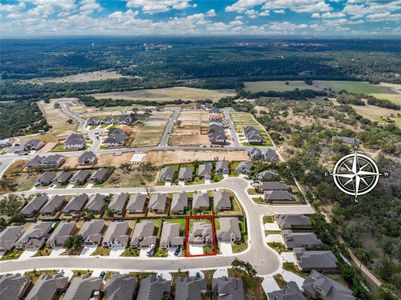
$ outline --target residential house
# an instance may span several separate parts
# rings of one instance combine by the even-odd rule
[[[228,192],[224,191],[214,191],[213,193],[214,205],[216,209],[221,210],[230,210],[232,207],[231,201]]]
[[[353,295],[351,290],[345,287],[334,280],[320,273],[313,269],[310,274],[304,281],[302,287],[306,295],[312,299],[333,300],[352,300],[357,299]]]
[[[337,259],[332,251],[307,251],[303,248],[293,248],[293,252],[295,259],[295,263],[301,271],[307,271],[316,270],[323,271],[333,271],[337,269]]]
[[[337,140],[347,144],[357,144],[361,143],[361,140],[357,138],[341,136],[334,136],[333,135],[332,140]]]
[[[90,196],[89,200],[85,206],[85,208],[83,209],[89,210],[96,214],[101,214],[103,211],[105,204],[105,202],[106,196],[102,194],[95,194]]]
[[[175,214],[183,213],[184,211],[188,206],[188,196],[186,192],[179,192],[181,193],[177,193],[173,194],[171,206],[171,212]]]
[[[111,148],[112,147],[120,147],[124,146],[125,143],[128,138],[127,134],[122,130],[118,128],[110,128],[108,132],[108,136],[104,141],[103,143],[105,147]]]
[[[171,282],[161,278],[160,276],[156,276],[152,274],[141,280],[140,287],[138,292],[137,299],[146,300],[157,300],[164,299],[164,297],[170,293],[171,289]]]
[[[315,247],[322,244],[321,240],[319,240],[313,232],[293,232],[290,230],[283,230],[281,233],[284,243],[286,247],[291,249],[294,248],[298,248],[302,247],[307,249]]]
[[[198,177],[205,180],[211,180],[212,176],[212,165],[210,162],[206,162],[206,163],[199,165],[198,173]]]
[[[287,283],[286,283],[282,289],[267,293],[267,299],[270,300],[305,300],[305,298],[302,293],[295,281],[291,281]]]
[[[28,170],[34,170],[40,168],[42,168],[42,164],[43,157],[37,156],[36,156],[28,162],[25,166]]]
[[[55,195],[41,208],[40,213],[41,215],[46,216],[52,216],[61,209],[65,202],[65,196]]]
[[[119,221],[113,221],[108,227],[104,235],[102,243],[104,247],[111,247],[113,246],[126,247],[128,243],[129,238],[128,231],[129,229],[128,222],[124,221],[123,222]]]
[[[227,161],[217,161],[216,164],[216,168],[215,172],[218,174],[227,175],[229,175],[230,171],[229,166],[229,162]]]
[[[260,148],[252,148],[248,150],[247,153],[250,159],[254,161],[267,161],[271,162],[278,161],[279,158],[277,153],[275,149],[269,148],[262,149]]]
[[[63,300],[77,300],[92,299],[93,294],[100,292],[103,281],[103,279],[98,277],[91,277],[82,276],[78,277],[75,277],[66,292]]]
[[[63,156],[59,154],[53,154],[55,155],[50,155],[42,158],[40,163],[42,168],[47,169],[56,169],[60,167],[65,161],[64,156]]]
[[[99,245],[102,238],[102,232],[104,225],[104,220],[102,219],[92,219],[91,221],[87,222],[84,223],[82,227],[78,233],[78,235],[81,235],[84,239],[84,243],[86,246],[91,245]]]
[[[206,294],[207,290],[207,280],[204,278],[196,276],[197,277],[177,277],[176,279],[175,300],[202,300],[202,295]]]
[[[12,140],[10,139],[1,139],[0,142],[0,149],[1,149],[12,146]]]
[[[245,298],[244,293],[243,282],[241,278],[233,277],[218,277],[220,278],[213,279],[212,284],[213,290],[217,292],[219,299],[227,299],[244,300]]]
[[[60,185],[64,185],[68,184],[69,180],[72,178],[73,174],[71,171],[62,171],[53,181],[53,183],[56,183]]]
[[[23,249],[37,249],[41,248],[44,244],[54,224],[53,222],[43,221],[39,221],[28,228],[23,234],[20,238],[15,245],[16,248]]]
[[[56,299],[56,295],[60,294],[65,291],[67,285],[69,281],[69,278],[64,276],[61,274],[50,275],[46,274],[42,274],[28,294],[25,299],[28,300]]]
[[[3,252],[9,250],[10,250],[14,247],[16,243],[23,233],[24,231],[24,227],[22,226],[7,226],[4,230],[0,232],[0,251]]]
[[[253,163],[249,161],[243,161],[239,163],[236,169],[236,172],[240,174],[246,175],[250,175],[252,172]]]
[[[129,199],[126,209],[127,212],[131,214],[140,213],[144,213],[145,211],[145,204],[147,197],[147,195],[146,194],[142,194],[136,193],[137,194],[132,194]]]
[[[134,247],[134,248],[151,246],[149,245],[153,244],[156,244],[156,237],[154,234],[155,225],[153,221],[142,221],[139,223],[137,223],[131,237],[130,246]]]
[[[31,151],[36,150],[34,151],[41,149],[46,143],[43,141],[37,139],[33,139],[31,140],[30,140],[24,144],[24,151]]]
[[[69,201],[62,211],[64,215],[72,215],[70,216],[78,215],[85,205],[88,200],[89,199],[87,194],[79,194]]]
[[[203,222],[194,222],[193,225],[192,231],[189,236],[188,239],[189,242],[194,244],[207,245],[211,245],[214,239],[213,234],[212,228],[212,224]]]
[[[84,136],[80,134],[72,133],[67,139],[64,143],[64,144],[63,148],[67,150],[78,150],[82,149],[86,147],[86,140]]]
[[[124,211],[125,206],[129,195],[126,193],[123,193],[119,194],[114,194],[108,206],[110,210],[114,213],[122,215]]]
[[[211,144],[215,144],[222,145],[226,144],[226,137],[224,127],[222,123],[218,121],[213,121],[209,122],[209,128],[208,137]]]
[[[18,273],[11,274],[9,273],[0,276],[0,299],[22,299],[28,288],[31,282],[30,277],[26,274],[22,275]]]
[[[212,114],[219,114],[220,113],[220,109],[216,107],[211,107],[213,108],[209,109],[209,113]]]
[[[76,185],[81,185],[85,184],[91,175],[91,172],[88,170],[78,170],[70,180],[70,183]]]
[[[55,172],[44,172],[35,182],[35,186],[41,186],[39,185],[45,186],[49,186],[53,182],[57,175],[57,173]]]
[[[209,209],[210,205],[209,197],[207,192],[195,192],[193,195],[192,209],[201,209],[201,210],[205,209]]]
[[[257,128],[251,126],[247,126],[243,128],[243,132],[249,144],[262,144],[265,142],[261,133]]]
[[[39,195],[34,198],[22,209],[20,213],[25,217],[31,218],[38,214],[40,210],[48,200],[48,196],[46,195]]]
[[[274,170],[265,170],[258,173],[257,172],[256,178],[260,181],[271,181],[278,177],[278,173]]]
[[[107,116],[100,122],[107,125],[114,124],[116,123],[116,121],[113,117],[109,116]]]
[[[153,193],[151,197],[149,202],[148,209],[150,212],[157,213],[164,213],[166,209],[167,199],[167,194],[157,193]]]
[[[86,151],[88,152],[84,152],[78,159],[78,164],[81,165],[85,166],[89,165],[93,165],[97,162],[97,158],[95,154],[91,151]]]
[[[247,152],[249,158],[254,161],[258,161],[263,160],[262,150],[259,148],[249,148]]]
[[[87,122],[88,125],[91,126],[97,126],[101,124],[101,120],[100,119],[95,117],[91,117]]]
[[[180,234],[180,224],[176,223],[164,222],[160,240],[160,247],[167,248],[181,246],[183,246],[183,238]]]
[[[220,230],[218,230],[216,235],[218,240],[222,242],[230,242],[228,243],[240,242],[242,241],[242,237],[239,225],[238,218],[230,217],[226,217],[228,218],[219,218],[220,224]]]
[[[138,120],[135,115],[136,114],[131,113],[130,115],[126,116],[121,116],[117,121],[117,123],[122,124],[132,125],[139,121]]]
[[[159,180],[162,182],[172,182],[174,178],[174,169],[170,167],[165,167],[160,171]]]
[[[308,217],[304,215],[276,215],[275,218],[277,223],[281,230],[282,229],[302,229],[309,228],[311,227],[311,223]]]
[[[105,299],[112,300],[132,300],[134,295],[137,282],[135,278],[127,274],[120,274],[114,273],[111,278],[107,280],[104,289]]]
[[[268,181],[266,182],[262,182],[260,185],[260,189],[264,191],[277,190],[282,190],[287,191],[289,190],[289,186],[287,184],[279,182],[273,181]]]
[[[178,178],[180,181],[184,181],[189,182],[193,180],[193,171],[194,171],[193,167],[180,167],[179,172]]]
[[[270,190],[264,192],[264,198],[266,202],[271,203],[285,203],[294,202],[296,201],[292,198],[292,194],[289,192],[285,190]]]
[[[47,241],[46,242],[46,246],[51,247],[49,248],[63,247],[65,242],[74,232],[76,228],[76,223],[74,222],[61,221],[49,237]]]
[[[100,184],[106,181],[111,174],[113,170],[113,168],[100,168],[92,174],[93,175],[89,178],[88,182],[98,184]]]

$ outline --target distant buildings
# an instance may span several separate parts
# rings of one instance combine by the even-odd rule
[[[64,149],[69,150],[78,150],[82,149],[86,147],[86,140],[84,136],[80,134],[78,134],[72,133],[67,139],[64,143]]]
[[[138,122],[138,120],[135,114],[131,113],[130,115],[123,116],[117,117],[119,118],[114,118],[110,116],[107,116],[103,118],[91,117],[87,122],[88,125],[92,126],[96,126],[106,124],[108,125],[113,124],[122,124],[133,125]]]

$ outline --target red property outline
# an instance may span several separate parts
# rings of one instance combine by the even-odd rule
[[[185,256],[188,257],[212,256],[215,256],[217,253],[217,246],[215,230],[214,217],[215,216],[186,216],[185,240]],[[209,254],[194,254],[194,255],[189,253],[189,249],[188,245],[189,243],[188,239],[189,231],[189,223],[190,219],[211,219],[212,225],[213,245],[213,252],[215,253]]]

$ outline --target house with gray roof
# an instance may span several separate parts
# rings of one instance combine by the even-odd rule
[[[51,247],[49,248],[63,247],[63,246],[65,242],[74,232],[76,228],[76,224],[74,221],[70,222],[66,221],[61,221],[55,229],[51,234],[46,242],[46,246]]]
[[[114,194],[109,204],[109,208],[113,213],[120,214],[120,215],[123,214],[126,203],[129,195],[126,193],[121,193],[119,194]]]
[[[230,171],[229,166],[229,162],[227,161],[217,161],[216,164],[216,169],[215,171],[217,174],[228,175]]]
[[[103,280],[102,278],[96,277],[91,277],[81,276],[79,277],[75,277],[67,290],[63,299],[66,300],[87,300],[91,299],[95,292],[100,292]]]
[[[175,300],[202,300],[202,295],[206,294],[207,290],[207,280],[204,278],[195,276],[193,277],[177,277],[176,279]]]
[[[29,286],[31,281],[28,275],[14,274],[10,274],[8,273],[0,276],[0,299],[22,299],[27,290]]]
[[[101,168],[97,170],[96,170],[89,179],[88,182],[98,184],[100,184],[104,182],[108,179],[111,174],[113,170],[112,168]]]
[[[262,150],[259,148],[254,148],[256,147],[248,149],[247,153],[249,158],[254,161],[258,161],[263,160]]]
[[[211,180],[212,174],[212,164],[209,162],[205,162],[207,163],[201,164],[199,165],[198,172],[198,177],[205,180]]]
[[[278,173],[274,170],[265,170],[258,173],[257,172],[256,178],[260,181],[271,181],[275,179],[278,175]]]
[[[300,229],[309,228],[311,227],[311,223],[308,217],[304,215],[277,215],[276,214],[275,219],[280,229]]]
[[[337,259],[332,251],[307,251],[303,248],[293,248],[293,252],[295,259],[295,263],[301,271],[307,271],[316,270],[323,271],[333,271],[337,269]]]
[[[148,195],[144,194],[135,193],[130,196],[126,209],[127,212],[131,214],[140,213],[144,213],[145,211],[145,203]]]
[[[118,118],[117,123],[119,124],[123,124],[132,125],[139,121],[138,120],[135,115],[134,113],[130,113],[130,115],[126,116],[122,116]]]
[[[347,144],[357,144],[361,143],[361,140],[357,138],[342,136],[334,136],[333,135],[332,140],[337,140]]]
[[[104,289],[105,298],[108,300],[132,300],[134,295],[137,282],[135,278],[127,274],[113,274],[111,278],[107,280]]]
[[[171,208],[171,212],[175,214],[183,213],[184,211],[188,206],[188,196],[186,192],[181,192],[179,193],[174,193],[172,199]]]
[[[42,167],[41,163],[44,157],[36,156],[28,162],[25,166],[28,170],[32,170],[37,169]]]
[[[101,124],[105,124],[109,125],[110,124],[115,124],[116,122],[116,121],[113,117],[109,116],[105,116],[107,117],[103,118],[103,120],[101,120]]]
[[[95,117],[91,117],[87,122],[88,125],[91,126],[96,126],[101,124],[101,120],[99,118]]]
[[[247,152],[249,158],[254,161],[270,161],[268,162],[278,161],[279,159],[278,155],[275,149],[269,148],[257,148],[253,147],[255,148],[250,148]]]
[[[40,213],[41,215],[48,216],[53,216],[56,212],[60,211],[63,206],[65,202],[65,196],[55,195],[41,208]]]
[[[28,294],[25,299],[28,300],[34,300],[53,299],[59,294],[65,291],[67,285],[69,281],[68,277],[66,277],[61,274],[50,275],[46,274],[42,274]]]
[[[242,241],[242,237],[239,225],[238,218],[231,217],[227,217],[225,218],[219,218],[220,226],[220,230],[217,230],[216,237],[217,235],[217,240],[221,241],[222,242],[228,242],[232,243],[236,242],[240,242]]]
[[[249,144],[263,144],[264,142],[264,140],[261,133],[257,128],[251,126],[247,126],[243,128],[243,132]]]
[[[97,158],[95,154],[91,151],[86,151],[88,152],[84,152],[78,159],[78,164],[81,165],[85,166],[89,165],[93,165],[97,162]]]
[[[270,300],[305,300],[305,298],[302,293],[298,286],[294,281],[289,281],[291,282],[286,283],[283,289],[274,291],[269,293],[267,293],[267,299]]]
[[[124,221],[123,222],[119,221],[115,221],[111,223],[110,223],[104,235],[102,243],[104,247],[110,247],[115,246],[126,247],[128,243],[129,238],[128,231],[129,229],[128,222]]]
[[[53,154],[55,155],[50,155],[42,158],[40,163],[42,168],[47,169],[56,169],[60,167],[65,161],[64,156],[63,156],[59,154]]]
[[[221,210],[230,210],[232,207],[231,201],[228,192],[224,191],[214,191],[213,194],[214,205],[216,209]]]
[[[194,222],[193,225],[192,231],[189,235],[188,240],[190,243],[202,245],[211,245],[213,241],[214,237],[213,238],[212,224],[203,222]]]
[[[278,161],[279,159],[278,155],[276,150],[271,148],[267,148],[262,150],[262,154],[265,161],[274,162],[274,161]]]
[[[153,221],[145,220],[147,221],[142,221],[139,223],[137,223],[131,237],[130,246],[135,247],[133,248],[145,247],[149,246],[152,244],[156,244],[156,237],[154,234],[155,225]]]
[[[320,273],[313,269],[309,276],[305,279],[302,287],[306,295],[312,299],[333,300],[352,300],[357,299],[353,295],[351,290],[345,287],[334,280]]]
[[[56,172],[44,172],[35,182],[35,186],[41,186],[39,185],[45,186],[49,186],[51,183],[52,185],[53,180],[56,178],[57,174]]]
[[[86,246],[91,245],[99,245],[102,238],[102,232],[104,225],[104,220],[102,219],[92,219],[91,221],[87,222],[84,223],[82,227],[78,233],[78,235],[81,235],[84,239],[84,243]]]
[[[161,278],[160,276],[157,277],[153,274],[141,280],[140,287],[138,292],[137,299],[146,300],[158,300],[163,299],[163,297],[170,293],[171,289],[171,282]]]
[[[78,150],[82,149],[86,147],[86,141],[84,136],[80,134],[72,133],[67,139],[64,143],[64,144],[63,148],[67,150]]]
[[[220,277],[212,280],[212,282],[213,290],[218,293],[219,299],[244,300],[245,298],[244,293],[243,282],[241,278],[233,277]]]
[[[4,251],[11,250],[22,235],[24,231],[24,227],[22,226],[7,226],[4,230],[0,232],[0,251]]]
[[[66,205],[62,211],[65,215],[69,215],[73,216],[74,215],[78,215],[81,210],[82,210],[89,198],[87,194],[79,194],[70,200]]]
[[[246,175],[250,175],[252,172],[253,163],[249,161],[243,161],[239,163],[236,169],[236,172],[240,174]]]
[[[274,181],[265,181],[267,182],[262,182],[260,185],[260,189],[264,191],[275,190],[282,190],[287,191],[289,190],[289,186],[285,183]]]
[[[283,230],[281,233],[284,243],[285,244],[287,248],[299,248],[301,247],[307,249],[315,247],[322,244],[321,240],[319,240],[313,232],[293,232],[290,230]]]
[[[41,149],[46,143],[43,141],[37,139],[33,139],[31,140],[30,140],[24,144],[24,151],[31,151],[36,150],[34,151]]]
[[[209,209],[210,205],[209,196],[207,192],[196,192],[193,194],[192,209]]]
[[[25,231],[17,242],[15,247],[21,249],[38,249],[44,245],[45,241],[49,235],[49,234],[53,227],[54,222],[40,221],[30,226],[26,231]]]
[[[163,222],[163,226],[160,241],[160,247],[167,248],[179,246],[183,246],[183,238],[180,234],[180,224],[177,223]]]
[[[189,182],[193,180],[193,171],[194,171],[193,167],[180,167],[179,172],[178,178],[180,181],[184,181]]]
[[[173,168],[171,167],[165,167],[160,171],[159,180],[162,182],[172,182],[174,179],[174,173],[175,173]]]
[[[20,212],[23,216],[29,218],[33,217],[38,214],[40,210],[45,204],[48,200],[48,196],[46,195],[38,195],[29,202]]]
[[[208,129],[208,137],[211,144],[217,144],[222,145],[226,144],[226,139],[225,130],[223,125],[221,121],[213,120],[209,122]]]
[[[149,202],[148,209],[150,212],[157,213],[164,213],[166,209],[167,199],[167,194],[159,193],[153,193],[151,197]]]
[[[105,203],[106,196],[102,194],[94,194],[90,196],[89,200],[86,204],[84,209],[92,211],[96,214],[101,214],[103,211]]]
[[[104,140],[103,144],[104,146],[109,148],[114,147],[120,147],[124,146],[125,143],[128,138],[127,134],[122,130],[118,128],[110,128],[108,132],[108,137]]]
[[[63,171],[52,181],[60,185],[64,185],[68,184],[69,180],[72,178],[73,174],[71,171]]]
[[[91,172],[88,170],[80,170],[76,172],[70,180],[70,183],[76,185],[81,185],[85,184],[91,175]]]
[[[292,198],[292,194],[289,192],[285,190],[270,190],[264,192],[264,198],[266,202],[271,203],[285,203],[294,202],[296,201]]]

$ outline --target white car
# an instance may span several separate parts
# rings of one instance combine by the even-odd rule
[[[155,245],[153,244],[151,244],[146,251],[146,255],[149,256],[153,256],[155,251]]]

